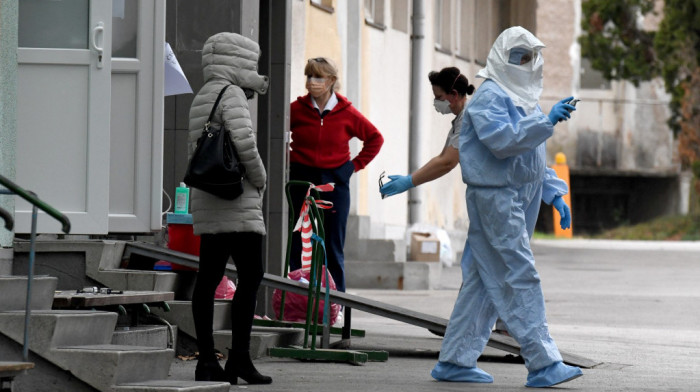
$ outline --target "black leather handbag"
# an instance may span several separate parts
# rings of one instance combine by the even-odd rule
[[[245,167],[241,164],[235,147],[225,126],[218,129],[211,127],[211,122],[220,101],[228,85],[221,90],[216,100],[200,137],[197,141],[196,149],[189,163],[184,180],[185,184],[227,200],[234,200],[243,193],[243,183],[245,176]]]

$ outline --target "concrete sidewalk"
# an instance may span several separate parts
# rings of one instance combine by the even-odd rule
[[[561,389],[584,391],[700,391],[700,243],[661,243],[590,241],[565,241],[535,241],[533,248],[545,295],[550,330],[560,349],[601,362],[595,369],[584,369],[584,377],[559,385]],[[274,384],[263,386],[232,385],[231,391],[243,388],[264,391],[453,391],[475,390],[496,391],[524,390],[527,371],[518,357],[488,348],[478,365],[494,376],[494,384],[438,383],[428,375],[437,360],[441,339],[424,329],[357,311],[353,315],[353,327],[366,330],[367,337],[353,340],[353,348],[380,349],[390,351],[389,361],[356,366],[340,363],[305,362],[267,357],[255,362],[261,373],[273,376]],[[428,291],[348,290],[358,295],[442,317],[449,317],[461,280],[461,272],[458,266],[443,270],[441,289]],[[171,370],[172,379],[193,379],[195,363],[176,360]]]

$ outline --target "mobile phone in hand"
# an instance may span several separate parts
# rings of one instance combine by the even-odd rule
[[[573,106],[577,106],[575,105],[581,100],[579,99],[573,99],[567,102],[567,104],[569,104]],[[573,111],[566,109],[570,112],[571,112]]]

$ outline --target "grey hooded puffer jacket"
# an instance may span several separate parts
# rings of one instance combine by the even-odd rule
[[[191,158],[207,118],[220,91],[227,85],[231,85],[224,94],[212,120],[212,126],[219,127],[223,124],[230,134],[242,163],[247,168],[243,194],[235,200],[224,200],[206,192],[195,189],[191,189],[191,211],[194,223],[194,235],[233,232],[252,232],[264,235],[266,231],[262,213],[262,201],[267,179],[266,172],[256,146],[256,134],[253,129],[247,99],[244,88],[262,94],[266,94],[269,82],[267,77],[258,74],[257,68],[260,51],[257,43],[243,36],[233,33],[218,33],[207,40],[203,48],[202,63],[205,84],[196,95],[191,105],[189,117],[188,157]]]

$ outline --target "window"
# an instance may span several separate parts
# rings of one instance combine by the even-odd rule
[[[391,4],[392,26],[393,29],[406,33],[410,32],[409,31],[409,10],[410,0],[392,0]]]
[[[469,60],[473,57],[472,48],[473,50],[474,32],[474,22],[478,17],[474,12],[475,0],[458,0],[457,5],[458,9],[456,14],[458,15],[459,21],[458,23],[459,29],[456,39],[456,44],[459,57]]]
[[[485,65],[487,56],[496,37],[493,35],[492,28],[492,14],[493,9],[491,0],[475,0],[474,17],[474,48],[475,52],[474,54],[476,63],[480,65]]]
[[[18,8],[18,46],[25,48],[55,48],[78,49],[88,49],[89,13],[89,0],[65,2],[50,2],[38,0],[24,0],[16,3]],[[65,23],[62,21],[71,21]]]
[[[500,4],[498,8],[500,21],[500,29],[501,31],[513,26],[521,26],[528,30],[534,34],[536,33],[536,18],[537,0],[499,0]]]
[[[447,52],[451,52],[451,0],[435,0],[435,45],[436,49]]]
[[[334,0],[310,0],[311,4],[315,6],[328,12],[332,13],[334,12],[333,1]]]
[[[610,81],[605,79],[602,73],[592,68],[590,60],[589,59],[581,57],[580,74],[580,84],[582,89],[611,89]]]
[[[385,29],[384,14],[384,0],[365,0],[365,17],[366,23],[373,26],[381,29]]]
[[[137,43],[138,33],[137,29],[138,19],[138,0],[126,0],[121,2],[113,1],[112,26],[112,57],[137,58]]]

